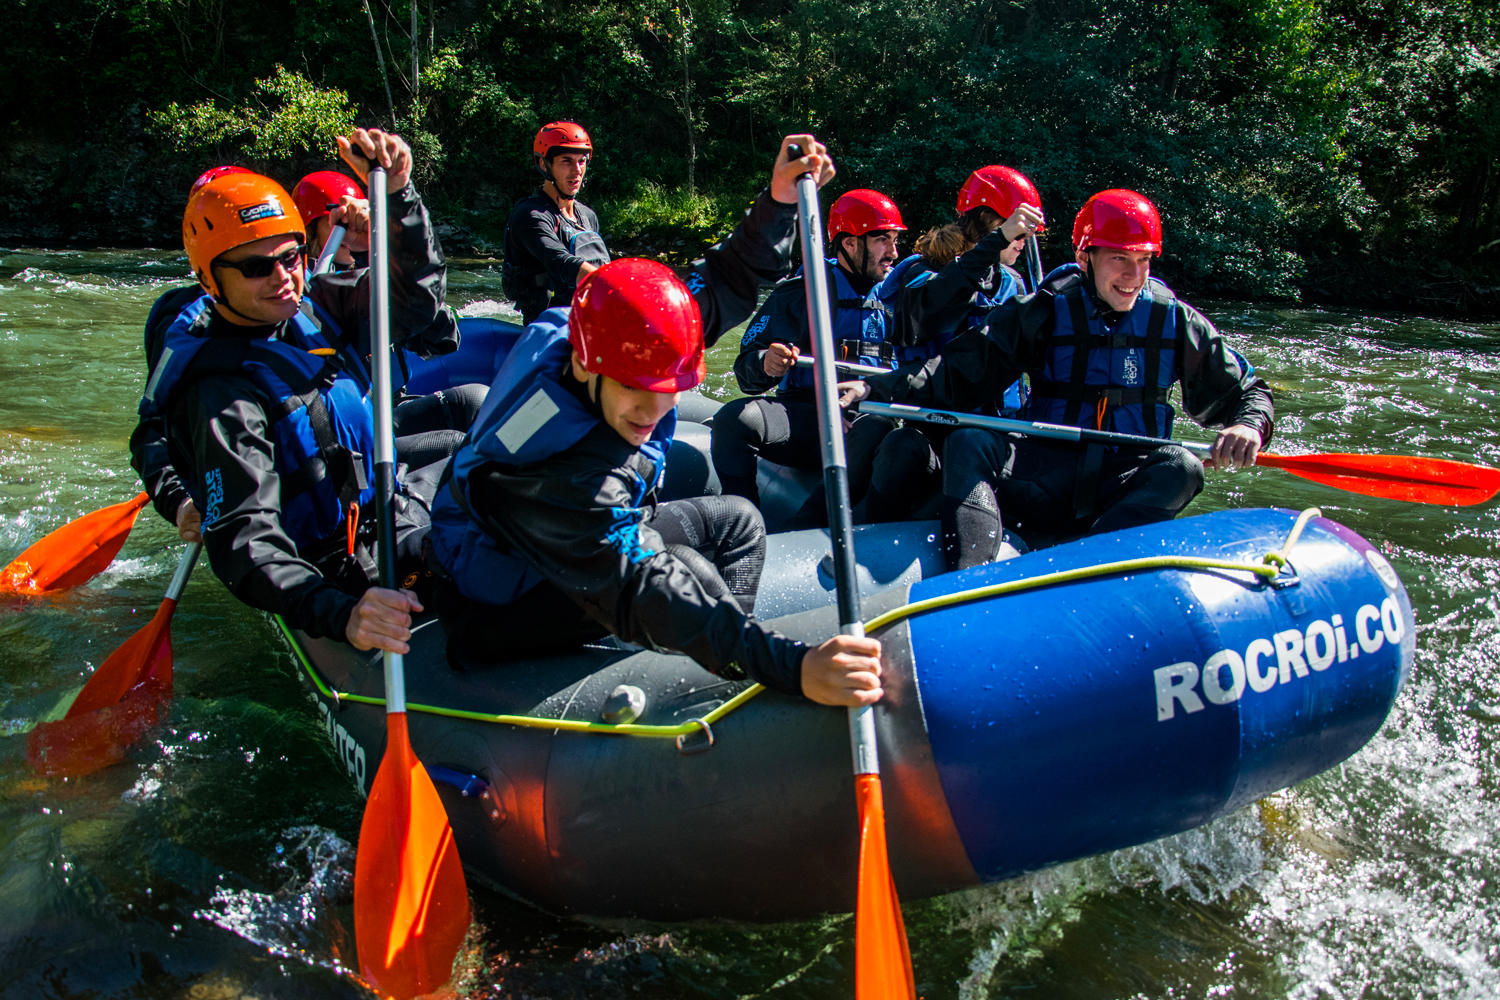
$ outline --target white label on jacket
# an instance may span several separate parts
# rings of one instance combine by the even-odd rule
[[[524,404],[515,410],[512,414],[495,432],[496,437],[509,452],[516,454],[551,418],[559,413],[559,407],[540,387]]]

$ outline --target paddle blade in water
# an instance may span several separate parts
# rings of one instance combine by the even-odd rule
[[[882,792],[879,774],[858,774],[855,778],[861,836],[856,913],[856,1000],[912,1000],[915,996],[914,981],[904,924],[887,856]]]
[[[425,770],[410,748],[405,713],[390,713],[386,751],[370,790],[358,841],[354,894],[356,947],[362,977],[384,994],[403,1000],[431,992],[450,980],[454,961],[471,921],[465,880],[445,809]]]
[[[1257,458],[1257,465],[1276,467],[1324,485],[1364,495],[1431,504],[1465,506],[1486,502],[1500,490],[1500,469],[1442,459],[1371,454],[1342,454],[1336,453],[1288,456],[1261,453]]]
[[[124,759],[126,748],[157,723],[160,709],[170,692],[163,692],[151,679],[130,691],[118,702],[77,716],[70,714],[60,721],[41,723],[28,734],[27,761],[36,774],[52,777],[77,777],[92,773]]]
[[[139,513],[150,498],[143,492],[131,500],[95,511],[68,523],[50,533],[26,549],[0,572],[0,592],[10,591],[26,594],[41,594],[65,590],[85,582],[107,567],[121,549]]]
[[[170,623],[178,601],[168,598],[161,605],[151,621],[112,653],[89,679],[65,717],[72,719],[119,702],[127,692],[149,679],[153,679],[165,696],[170,696],[172,688],[172,658]]]

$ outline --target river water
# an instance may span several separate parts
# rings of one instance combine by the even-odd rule
[[[919,991],[925,998],[1399,998],[1500,996],[1500,811],[1495,746],[1500,730],[1500,526],[1495,505],[1448,509],[1357,497],[1267,470],[1212,476],[1189,514],[1240,506],[1318,507],[1383,547],[1409,587],[1419,626],[1416,667],[1385,728],[1346,765],[1194,832],[950,897],[905,905]],[[40,780],[27,769],[24,734],[155,611],[180,550],[175,534],[148,508],[118,560],[92,583],[59,597],[0,604],[0,996],[234,1000],[361,995],[336,969],[351,957],[348,887],[361,811],[270,621],[233,600],[204,567],[192,579],[173,623],[177,692],[168,719],[118,765],[81,780]],[[138,492],[126,451],[142,380],[141,325],[152,300],[186,272],[181,255],[150,251],[0,252],[0,399],[0,564],[64,521]],[[1278,450],[1392,452],[1500,464],[1500,329],[1489,325],[1217,303],[1207,312],[1278,389]],[[477,926],[464,962],[463,995],[505,997],[823,998],[852,995],[852,921],[844,916],[790,925],[596,925],[556,919],[476,889]],[[479,266],[452,273],[451,302],[467,315],[500,313],[499,273]],[[714,353],[710,390],[727,396],[734,335]]]

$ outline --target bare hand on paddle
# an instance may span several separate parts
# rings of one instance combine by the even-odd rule
[[[201,526],[201,516],[193,500],[190,498],[183,501],[178,509],[176,517],[176,527],[180,538],[184,541],[190,543],[202,543]]]
[[[838,383],[837,387],[839,394],[839,406],[846,410],[870,395],[870,387],[865,381],[851,381]]]
[[[801,664],[801,683],[803,694],[811,700],[824,705],[854,707],[874,704],[884,694],[880,684],[881,665],[879,640],[839,634],[806,653]]]
[[[371,588],[365,592],[356,605],[346,627],[346,639],[357,649],[363,651],[378,649],[401,654],[409,653],[407,642],[411,636],[411,612],[422,612],[423,608],[412,591]]]
[[[796,346],[782,343],[774,343],[766,350],[763,360],[763,369],[768,376],[780,377],[793,367],[800,352]]]
[[[1231,472],[1254,465],[1260,448],[1261,438],[1259,431],[1244,424],[1236,424],[1219,432],[1213,444],[1209,463],[1216,469]]]
[[[825,146],[809,134],[785,136],[773,170],[771,189],[773,200],[785,204],[797,204],[796,183],[799,177],[809,173],[814,175],[820,188],[835,176],[836,170]],[[798,159],[789,159],[788,148],[791,144],[800,146],[804,155]]]
[[[377,162],[386,169],[388,190],[393,193],[402,190],[409,181],[413,163],[412,153],[408,144],[400,137],[377,128],[368,129],[355,128],[347,137],[337,137],[340,155],[368,187],[368,174],[372,161]]]
[[[369,199],[358,198],[353,195],[344,195],[337,206],[329,214],[329,227],[341,225],[347,229],[343,245],[352,253],[368,252],[369,246]]]
[[[1040,209],[1032,205],[1022,203],[1012,215],[1001,224],[1001,230],[1011,242],[1028,236],[1040,230],[1045,225],[1045,217]]]

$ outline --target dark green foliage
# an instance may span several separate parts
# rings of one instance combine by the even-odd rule
[[[1067,258],[1073,213],[1088,194],[1113,185],[1140,189],[1160,205],[1168,227],[1162,271],[1185,291],[1292,298],[1307,290],[1357,298],[1373,266],[1412,286],[1429,279],[1493,284],[1500,255],[1500,81],[1500,26],[1492,0],[928,0],[702,0],[689,4],[649,0],[418,0],[421,82],[413,98],[409,2],[370,0],[401,128],[423,155],[419,178],[441,216],[495,241],[514,200],[535,183],[528,140],[541,122],[569,116],[586,124],[599,149],[586,199],[627,208],[634,234],[658,205],[661,225],[692,240],[761,184],[778,136],[809,128],[830,144],[842,168],[836,187],[875,186],[895,197],[913,228],[948,221],[956,188],[972,167],[995,161],[1021,168],[1040,186],[1051,223],[1043,243],[1049,262]],[[276,143],[242,136],[232,145],[181,152],[147,127],[148,113],[210,101],[222,111],[247,108],[279,65],[324,89],[348,92],[363,124],[391,124],[361,0],[47,0],[13,0],[0,46],[0,103],[9,119],[1,145],[0,235],[71,241],[171,241],[185,187],[202,168],[235,156],[289,181],[324,160],[252,160]],[[689,176],[720,208],[687,208]]]

